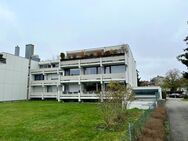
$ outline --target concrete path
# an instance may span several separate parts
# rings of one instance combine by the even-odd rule
[[[169,98],[167,101],[166,105],[169,118],[170,122],[171,136],[170,134],[171,138],[170,141],[188,141],[188,101],[183,101],[180,99],[173,98]]]

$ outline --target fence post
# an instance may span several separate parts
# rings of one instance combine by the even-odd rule
[[[129,123],[129,141],[132,141],[131,128],[131,123]]]

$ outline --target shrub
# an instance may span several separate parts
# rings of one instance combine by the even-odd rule
[[[184,99],[188,99],[188,95],[184,95],[183,99],[184,97]]]
[[[119,130],[119,129],[123,124],[126,119],[127,112],[126,109],[127,101],[128,101],[132,98],[132,94],[126,86],[122,84],[117,82],[113,82],[111,81],[108,85],[107,90],[105,93],[105,99],[103,103],[101,103],[101,107],[102,117],[106,127],[106,129],[113,130]]]
[[[63,53],[60,54],[61,60],[61,62],[64,58],[65,60],[65,54]]]

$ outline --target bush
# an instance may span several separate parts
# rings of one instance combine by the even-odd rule
[[[126,110],[127,101],[128,101],[132,98],[132,94],[128,88],[123,84],[117,82],[113,82],[111,81],[108,85],[107,90],[105,93],[104,102],[100,104],[101,106],[102,117],[105,125],[105,128],[108,130],[113,130],[117,131],[118,130],[123,126],[127,116],[127,108]]]
[[[61,60],[61,62],[64,58],[65,60],[65,54],[63,53],[60,54]]]
[[[184,97],[184,99],[188,99],[188,95],[184,95],[183,99]]]

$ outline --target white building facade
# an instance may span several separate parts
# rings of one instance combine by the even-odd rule
[[[59,101],[65,99],[74,99],[79,101],[87,99],[101,99],[103,102],[103,95],[107,85],[111,81],[117,81],[128,84],[132,87],[137,87],[137,80],[136,63],[134,59],[130,49],[128,45],[123,44],[123,45],[112,46],[92,49],[72,51],[69,51],[64,54],[62,54],[61,59],[56,60],[44,61],[39,62],[37,67],[31,69],[30,78],[30,85],[29,98],[39,98],[43,99],[48,98],[55,98]]]
[[[26,100],[27,98],[27,94],[28,76],[28,72],[29,72],[28,68],[29,63],[29,59],[24,58],[19,56],[16,56],[12,54],[6,53],[0,53],[0,101],[7,101],[22,100]],[[38,66],[38,62],[32,61],[31,62],[31,68],[35,68]]]

